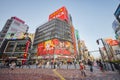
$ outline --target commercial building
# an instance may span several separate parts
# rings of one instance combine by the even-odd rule
[[[114,55],[113,55],[116,61],[117,60],[119,59],[120,60],[119,56],[120,58],[120,4],[119,4],[114,14],[114,15],[116,19],[113,21],[112,26],[113,29],[115,33],[115,36],[116,40],[111,40],[110,44],[111,42],[110,46],[112,46],[113,52]],[[115,44],[115,45],[114,46],[114,44]]]
[[[59,54],[61,53],[59,49],[63,49],[64,47],[64,49],[71,48],[71,49],[73,48],[69,45],[72,45],[72,39],[71,34],[70,27],[67,23],[66,25],[66,22],[56,18],[57,19],[54,19],[42,25],[36,29],[35,35],[34,42],[33,46],[36,47],[38,55],[44,55],[51,54],[53,55],[54,53]],[[70,52],[66,53],[69,54],[70,54]],[[62,53],[64,54],[64,50]],[[54,51],[56,52],[53,52]]]
[[[48,19],[49,21],[44,24],[40,26],[36,29],[34,41],[33,45],[36,50],[38,56],[40,56],[46,58],[59,58],[57,57],[61,58],[63,57],[70,58],[74,58],[77,52],[76,49],[75,41],[76,43],[75,37],[75,33],[74,33],[75,31],[73,25],[70,23],[72,23],[71,16],[68,15],[68,12],[66,8],[64,7],[61,8],[49,15],[49,19]]]
[[[0,34],[0,48],[2,44],[5,39],[10,39],[12,34],[13,37],[12,38],[17,38],[17,39],[21,38],[21,34],[23,34],[23,32],[27,32],[29,28],[28,25],[26,25],[24,21],[16,17],[10,17],[12,18],[8,19]],[[14,35],[15,36],[13,36],[13,35]]]
[[[119,4],[114,14],[114,15],[119,22],[120,24],[120,4]]]
[[[113,21],[112,25],[113,31],[114,29],[116,39],[120,41],[120,4],[119,4],[114,14],[114,15],[116,19]]]

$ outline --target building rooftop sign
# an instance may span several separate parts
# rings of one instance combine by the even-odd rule
[[[51,20],[55,18],[60,18],[58,19],[64,20],[68,22],[68,11],[67,10],[64,6],[62,7],[56,11],[49,15],[49,20]]]

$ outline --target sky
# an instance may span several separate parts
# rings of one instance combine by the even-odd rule
[[[1,31],[3,27],[8,19],[9,19],[13,16],[15,16],[23,20],[29,27],[29,32],[31,33],[35,33],[36,28],[41,25],[47,22],[48,20],[49,15],[63,6],[65,6],[70,14],[71,14],[74,27],[79,31],[79,36],[81,40],[84,40],[87,47],[89,51],[91,51],[98,50],[98,46],[99,47],[96,42],[97,39],[102,38],[113,38],[114,40],[115,33],[114,35],[114,31],[112,28],[112,23],[115,19],[114,13],[118,6],[120,2],[120,0],[0,0],[0,29]],[[100,54],[96,52],[97,53],[90,53],[95,57],[101,56],[100,55]]]

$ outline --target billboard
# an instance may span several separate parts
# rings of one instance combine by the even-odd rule
[[[56,11],[49,15],[49,20],[51,20],[55,18],[60,18],[58,19],[64,20],[68,22],[68,11],[67,10],[64,6],[62,7]]]
[[[119,44],[118,40],[108,39],[105,40],[109,45],[114,46],[119,45]]]
[[[5,38],[10,39],[10,35],[13,34],[14,34],[14,38],[20,39],[21,37],[22,34],[23,36],[23,31],[25,33],[28,27],[28,26],[16,20],[13,20],[13,21],[10,26],[6,34]]]
[[[71,27],[71,31],[72,39],[74,48],[74,52],[76,56],[77,51],[76,44],[75,31],[74,27],[72,25]]]
[[[39,43],[37,49],[37,54],[38,56],[49,55],[47,54],[52,55],[71,55],[72,53],[72,44],[70,42],[66,41],[62,41],[58,39],[51,39],[53,40],[48,40],[44,42]]]

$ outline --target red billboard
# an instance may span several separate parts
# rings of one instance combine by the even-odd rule
[[[106,41],[109,45],[114,46],[119,45],[119,44],[118,40],[108,39],[106,39]]]
[[[58,19],[65,20],[67,23],[68,21],[68,11],[67,10],[64,6],[62,7],[56,11],[49,15],[49,20],[51,20],[55,18],[60,18]]]
[[[38,44],[37,53],[38,56],[49,55],[47,54],[51,55],[55,55],[53,54],[60,55],[71,55],[72,54],[71,50],[72,48],[72,44],[70,42],[66,41],[62,41],[58,39],[54,39],[50,40],[47,40],[49,41],[42,42]]]

